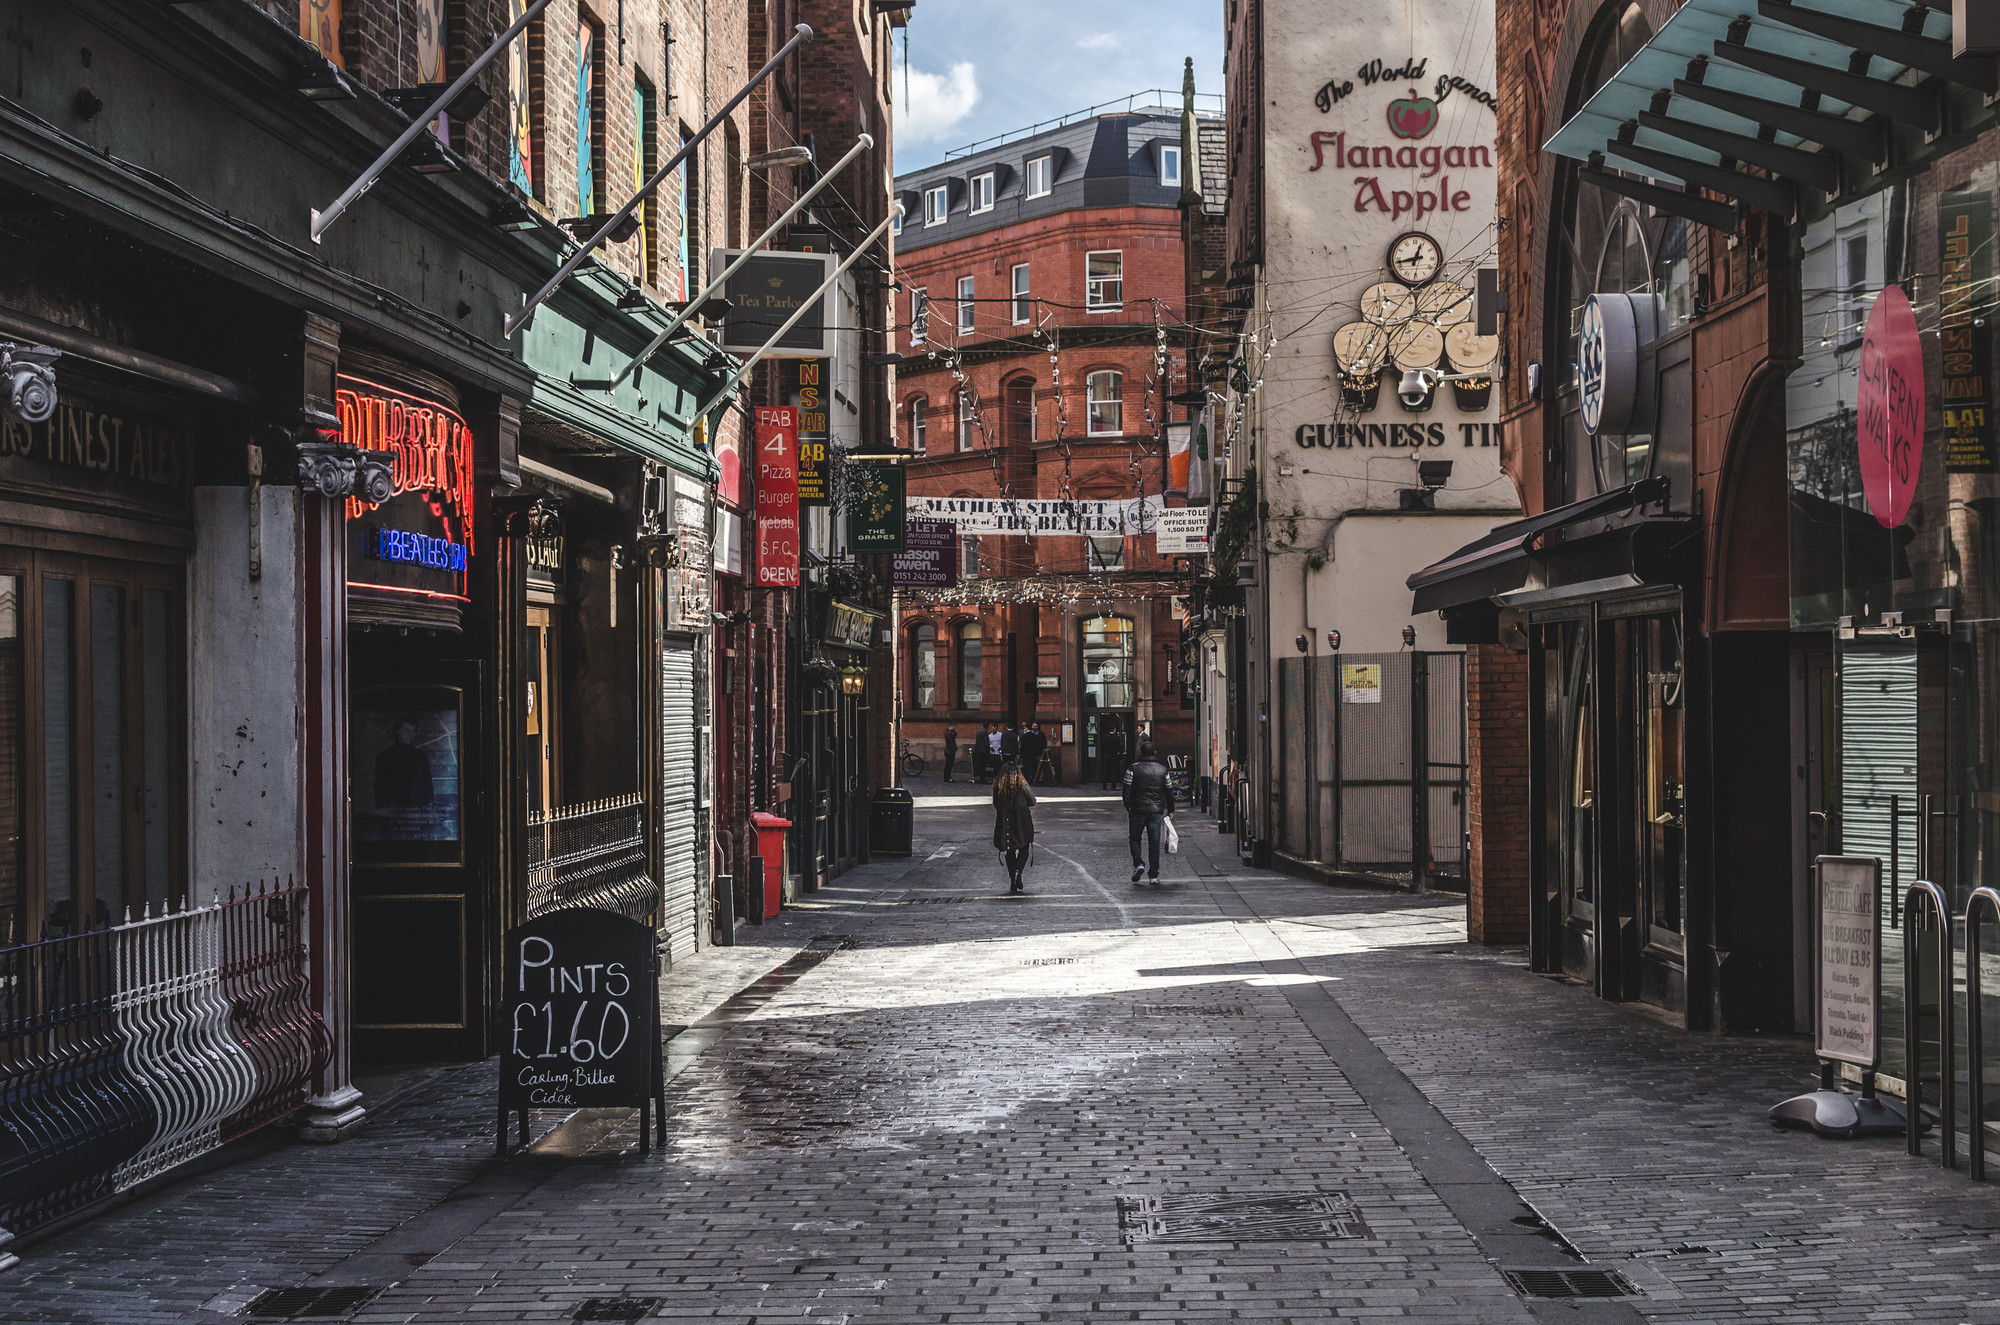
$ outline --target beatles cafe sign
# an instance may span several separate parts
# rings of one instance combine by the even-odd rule
[[[1164,504],[1159,497],[1117,500],[1070,500],[928,497],[909,496],[905,512],[910,521],[945,521],[956,525],[958,534],[1003,534],[1037,536],[1139,534],[1153,531]]]

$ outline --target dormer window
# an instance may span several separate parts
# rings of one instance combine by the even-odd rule
[[[1025,196],[1029,198],[1037,198],[1049,195],[1052,188],[1052,156],[1045,155],[1028,160],[1026,164]]]
[[[1181,147],[1177,144],[1161,143],[1159,147],[1159,174],[1160,184],[1164,187],[1178,188],[1181,184]]]
[[[947,189],[946,185],[939,185],[924,191],[924,223],[927,227],[943,224],[948,216]]]
[[[989,171],[971,177],[969,181],[969,212],[975,214],[990,211],[994,206],[995,183],[995,174]]]

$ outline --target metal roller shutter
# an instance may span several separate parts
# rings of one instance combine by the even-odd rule
[[[661,653],[662,786],[661,815],[662,938],[669,960],[676,960],[695,952],[699,898],[697,856],[698,732],[696,722],[695,652],[691,647],[667,645]]]

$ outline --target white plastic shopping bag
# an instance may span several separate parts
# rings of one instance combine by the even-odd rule
[[[1168,816],[1164,819],[1165,833],[1165,844],[1167,852],[1171,854],[1177,853],[1179,844],[1179,836],[1172,817]]]

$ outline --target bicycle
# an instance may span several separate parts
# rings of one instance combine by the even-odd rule
[[[911,751],[909,741],[905,739],[900,742],[900,754],[904,773],[911,775],[922,775],[927,769],[927,762],[920,756]]]

